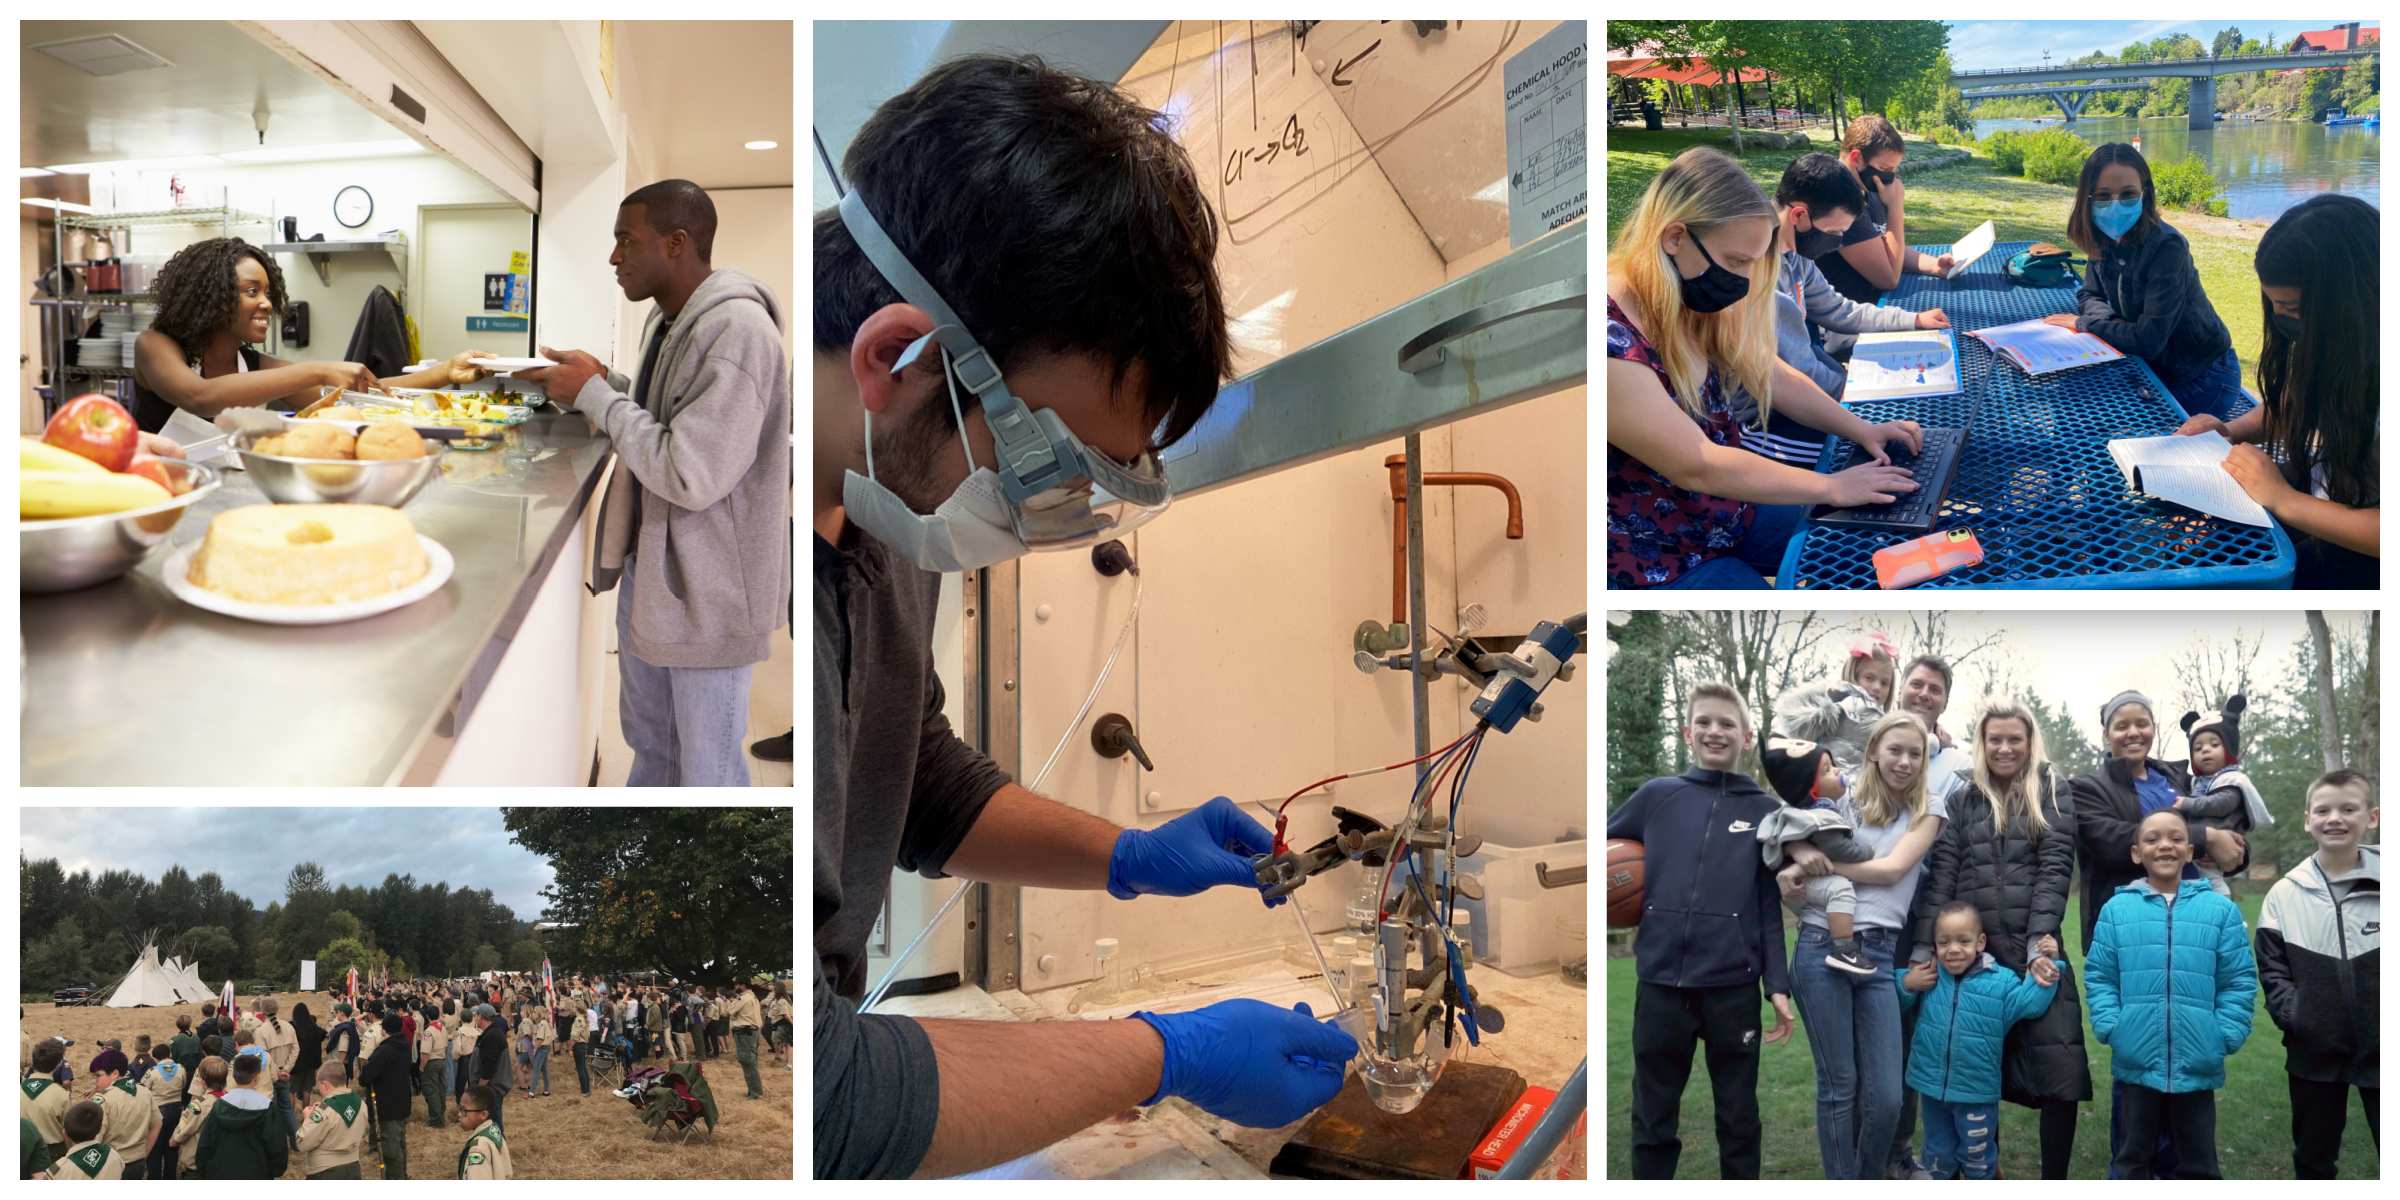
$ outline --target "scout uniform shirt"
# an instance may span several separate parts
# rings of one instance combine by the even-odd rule
[[[463,1011],[454,1018],[455,1027],[449,1030],[449,1054],[452,1059],[472,1058],[478,1034],[470,1014]]]
[[[728,1009],[731,1028],[737,1030],[746,1028],[756,1030],[761,1024],[761,1007],[755,994],[744,989],[739,991]]]
[[[274,1020],[260,1020],[254,1029],[254,1038],[267,1052],[275,1074],[289,1073],[296,1063],[298,1052],[297,1033],[291,1021],[278,1015]],[[266,1082],[271,1093],[275,1079],[271,1073]]]
[[[358,1063],[362,1066],[385,1036],[379,1017],[371,1020],[362,1019],[358,1027],[359,1042]]]
[[[297,1136],[303,1174],[314,1174],[360,1162],[360,1152],[364,1134],[363,1099],[356,1091],[347,1090],[329,1094],[320,1105],[313,1107],[301,1123]]]
[[[149,1147],[154,1140],[160,1118],[159,1111],[142,1089],[130,1079],[122,1078],[103,1089],[94,1098],[102,1107],[104,1120],[99,1140],[104,1141],[126,1160],[137,1161],[147,1156]]]
[[[178,1175],[187,1175],[196,1170],[196,1158],[199,1142],[199,1133],[210,1111],[217,1102],[221,1092],[212,1093],[204,1087],[196,1086],[190,1093],[187,1105],[172,1139],[172,1144],[178,1147]]]
[[[414,1047],[417,1060],[421,1066],[429,1061],[436,1064],[449,1055],[450,1034],[436,1021],[422,1021],[420,1026]]]
[[[120,1180],[127,1161],[105,1141],[95,1140],[72,1147],[51,1167],[49,1179],[61,1181]]]
[[[487,1118],[468,1139],[462,1149],[458,1163],[457,1178],[464,1180],[503,1180],[513,1178],[513,1168],[509,1150],[499,1127]]]
[[[165,1107],[182,1101],[188,1074],[171,1059],[155,1063],[142,1078],[141,1086],[148,1095],[154,1110],[163,1111]]]
[[[35,1075],[21,1079],[22,1113],[32,1121],[43,1141],[51,1147],[63,1147],[65,1140],[62,1124],[64,1112],[73,1102],[68,1088],[49,1076]]]

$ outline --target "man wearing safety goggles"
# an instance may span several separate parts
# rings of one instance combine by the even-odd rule
[[[1223,798],[1154,830],[1129,830],[1022,788],[950,730],[930,645],[941,574],[1120,537],[1166,509],[1170,495],[1157,453],[1193,429],[1231,368],[1226,319],[1215,270],[1216,220],[1190,163],[1159,116],[1109,86],[1025,60],[978,56],[947,61],[876,110],[843,156],[843,200],[814,219],[815,852],[814,1132],[817,1177],[955,1175],[1034,1152],[1127,1108],[1178,1096],[1240,1124],[1275,1128],[1331,1100],[1356,1043],[1305,1012],[1237,1000],[1186,1013],[1076,1022],[920,1021],[858,1012],[867,981],[867,942],[895,867],[1010,885],[1105,890],[1122,900],[1258,885],[1247,859],[1271,848],[1268,831]]]

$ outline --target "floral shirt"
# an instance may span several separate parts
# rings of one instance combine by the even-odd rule
[[[1754,504],[1703,495],[1678,487],[1659,472],[1613,445],[1608,448],[1607,467],[1609,588],[1644,588],[1666,586],[1709,560],[1733,554],[1747,535],[1757,510]],[[1650,366],[1671,396],[1674,390],[1655,350],[1611,297],[1608,307],[1608,357]],[[1707,414],[1701,428],[1711,442],[1734,449],[1743,445],[1742,429],[1712,368],[1701,391]]]

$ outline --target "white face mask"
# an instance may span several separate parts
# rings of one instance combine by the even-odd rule
[[[966,436],[948,351],[944,349],[944,372],[963,450],[971,473],[931,516],[919,513],[874,477],[871,412],[866,419],[867,476],[846,470],[842,494],[847,517],[921,569],[945,573],[977,570],[1028,554],[1031,550],[1018,535],[996,470],[976,466]]]

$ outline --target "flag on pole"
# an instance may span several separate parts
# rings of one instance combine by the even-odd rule
[[[236,995],[233,982],[229,977],[223,987],[220,997],[220,1012],[228,1015],[228,1019],[239,1021],[236,1009]]]
[[[347,983],[348,1001],[355,1011],[358,999],[358,988],[359,982],[358,971],[355,965],[351,965],[347,973]]]
[[[557,1008],[554,979],[550,960],[546,956],[542,964],[542,974],[547,1006],[553,1010]]]

